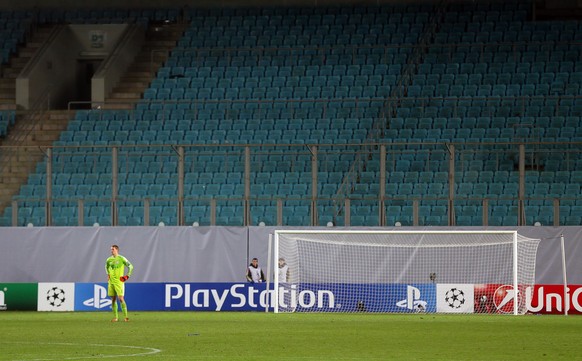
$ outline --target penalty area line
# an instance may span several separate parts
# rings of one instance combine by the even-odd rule
[[[131,354],[102,355],[94,356],[80,356],[70,357],[48,358],[22,359],[16,359],[10,361],[44,361],[67,360],[96,359],[108,358],[129,357],[134,357],[151,355],[162,352],[162,350],[154,348],[137,346],[123,345],[95,344],[64,343],[35,343],[33,344],[48,345],[73,346],[82,346],[105,347],[111,347],[131,349],[143,350],[148,352],[142,352]],[[1,343],[10,344],[8,343],[17,344],[32,344],[32,342],[0,342]]]

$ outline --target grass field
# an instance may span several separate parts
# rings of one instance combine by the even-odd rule
[[[131,322],[110,323],[110,313],[80,313],[0,312],[0,360],[76,360],[99,359],[152,360],[299,360],[303,361],[324,360],[569,360],[582,359],[582,344],[577,341],[581,330],[582,318],[578,316],[509,316],[487,315],[453,316],[421,314],[394,315],[380,314],[295,314],[175,312],[130,312]]]

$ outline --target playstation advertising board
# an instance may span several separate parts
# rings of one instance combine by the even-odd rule
[[[291,310],[298,312],[326,312],[447,313],[481,313],[512,314],[514,309],[514,302],[519,302],[518,307],[526,312],[539,314],[564,313],[566,306],[569,314],[582,314],[582,285],[570,285],[567,290],[568,297],[564,299],[564,285],[538,285],[520,288],[516,292],[511,284],[376,284],[282,284],[278,290],[279,310],[283,312]],[[225,283],[125,283],[126,297],[131,311],[259,311],[272,310],[274,305],[274,292],[271,284]],[[0,310],[77,311],[111,311],[111,300],[107,294],[107,283],[0,283]]]

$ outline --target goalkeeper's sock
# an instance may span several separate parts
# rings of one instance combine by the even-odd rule
[[[121,306],[125,320],[126,319],[128,318],[128,312],[126,302],[124,301],[125,302],[121,302]]]
[[[112,308],[115,321],[116,320],[118,319],[118,306],[117,302],[116,302],[112,304]]]

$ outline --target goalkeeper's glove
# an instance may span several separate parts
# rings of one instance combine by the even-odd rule
[[[120,277],[120,281],[123,282],[127,281],[129,277],[130,276],[125,275],[125,276]]]

